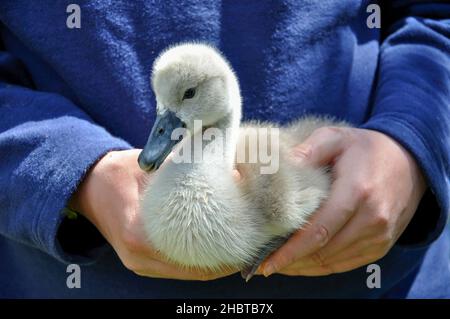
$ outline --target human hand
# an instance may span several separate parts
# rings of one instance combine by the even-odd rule
[[[332,167],[334,178],[329,198],[313,216],[309,224],[303,229],[296,232],[285,245],[275,252],[263,263],[260,272],[267,276],[275,272],[290,275],[319,276],[349,271],[373,262],[383,257],[391,248],[410,222],[426,189],[425,180],[417,164],[408,151],[391,138],[379,132],[364,129],[337,127],[319,128],[303,143],[295,148],[294,154],[299,160],[301,165],[323,166],[328,164]]]
[[[145,178],[151,178],[151,174],[146,173],[139,168],[137,159],[141,149],[122,151],[113,151],[108,153],[93,166],[73,196],[70,204],[72,208],[80,212],[93,223],[111,245],[126,268],[142,276],[190,280],[210,280],[229,275],[229,272],[214,273],[210,272],[184,269],[165,261],[159,253],[153,249],[147,240],[143,229],[142,218],[139,206],[139,199],[145,187]]]

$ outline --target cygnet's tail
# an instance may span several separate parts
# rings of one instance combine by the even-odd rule
[[[241,270],[241,275],[243,279],[247,282],[253,277],[256,272],[258,268],[267,257],[273,252],[283,245],[290,238],[291,234],[285,236],[279,236],[275,237],[263,247],[262,247],[257,256],[248,266]]]

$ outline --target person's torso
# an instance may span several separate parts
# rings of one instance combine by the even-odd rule
[[[358,125],[368,117],[370,105],[369,100],[377,64],[379,30],[367,28],[366,1],[353,0],[345,1],[328,0],[324,1],[305,0],[301,1],[191,1],[186,3],[178,0],[161,2],[145,1],[79,1],[81,28],[68,29],[66,8],[70,1],[49,2],[7,1],[1,5],[0,18],[5,25],[3,37],[7,49],[22,59],[30,72],[37,89],[62,94],[72,100],[98,123],[136,147],[143,146],[154,118],[155,104],[149,81],[153,62],[160,52],[168,46],[185,41],[202,41],[218,47],[230,61],[239,78],[243,97],[244,119],[259,119],[285,123],[305,114],[324,114],[336,116]]]

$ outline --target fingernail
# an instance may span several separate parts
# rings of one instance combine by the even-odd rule
[[[266,278],[267,277],[271,275],[276,271],[275,266],[271,263],[266,263],[265,267],[264,265],[263,274]]]
[[[263,270],[264,268],[261,264],[257,269],[255,273],[255,274],[259,275],[263,274]]]

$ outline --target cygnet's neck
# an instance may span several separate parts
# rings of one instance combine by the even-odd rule
[[[240,123],[241,121],[241,99],[239,89],[237,82],[232,80],[228,92],[229,112],[223,116],[220,120],[213,124],[209,129],[205,128],[200,132],[195,134],[198,134],[197,138],[203,138],[202,149],[203,164],[210,165],[213,163],[218,164],[224,164],[229,169],[233,168],[234,164],[236,149],[236,145],[238,140]],[[220,134],[220,138],[216,138],[215,133]]]
[[[222,161],[229,169],[233,168],[234,164],[236,149],[236,145],[238,140],[240,123],[241,121],[241,99],[238,82],[234,75],[230,74],[228,77],[227,86],[228,90],[227,95],[228,96],[229,112],[221,119],[213,125],[222,135],[223,139],[213,140],[209,143],[204,143],[204,152],[208,156],[209,152],[216,150],[217,147],[223,147],[223,152],[214,152],[214,156],[219,157],[215,160]],[[205,158],[206,161],[209,158]]]

